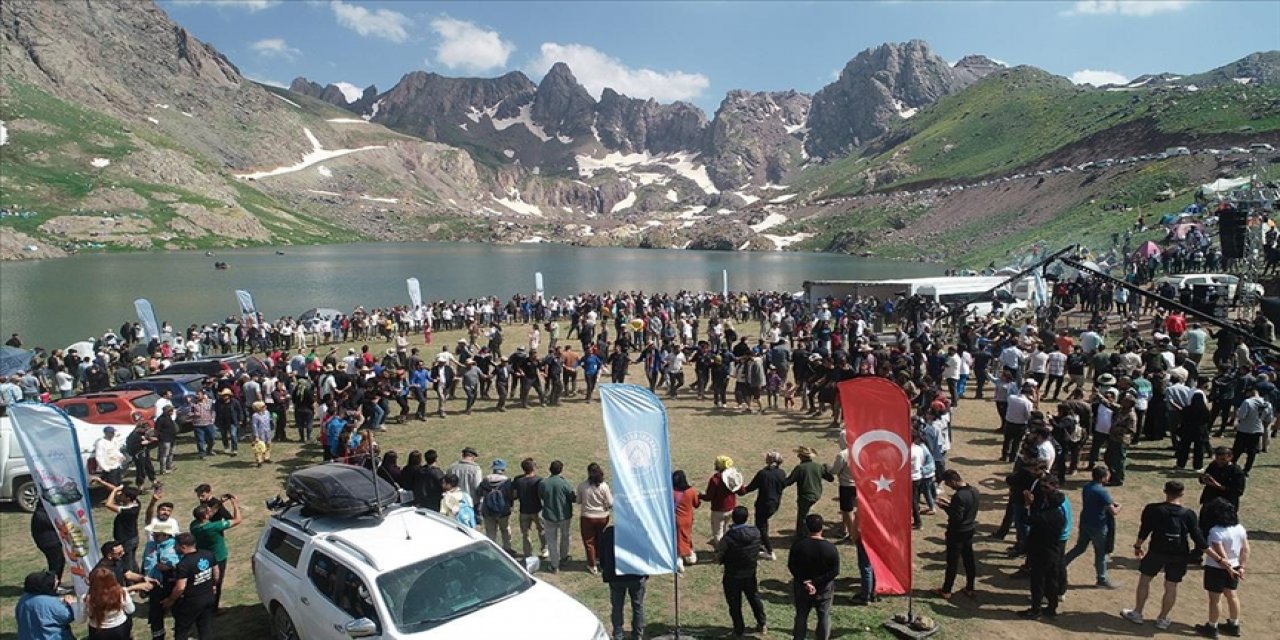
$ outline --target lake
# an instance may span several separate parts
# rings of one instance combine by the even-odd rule
[[[57,348],[136,320],[132,300],[141,297],[151,299],[160,322],[168,321],[175,327],[218,320],[237,312],[234,289],[251,290],[259,309],[268,319],[298,314],[312,307],[331,307],[346,311],[361,303],[367,308],[409,303],[405,278],[419,278],[424,300],[459,299],[493,294],[503,298],[534,291],[534,272],[543,272],[546,295],[565,295],[584,291],[627,290],[662,291],[721,290],[721,271],[728,269],[730,290],[800,290],[804,280],[901,278],[940,275],[940,266],[814,253],[778,252],[729,252],[575,247],[555,244],[498,245],[455,243],[365,243],[282,248],[286,255],[276,255],[275,248],[221,250],[212,258],[199,251],[185,252],[80,255],[61,259],[0,264],[0,333],[20,332],[26,346]],[[229,270],[214,270],[214,261],[229,262]]]

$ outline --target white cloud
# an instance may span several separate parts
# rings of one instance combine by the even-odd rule
[[[354,102],[362,97],[364,91],[349,82],[338,82],[333,84],[343,93],[345,100],[349,103]]]
[[[1082,69],[1071,74],[1070,79],[1074,84],[1088,84],[1097,87],[1110,84],[1123,85],[1128,83],[1128,78],[1122,74],[1112,71],[1102,70]]]
[[[213,5],[220,8],[238,8],[246,10],[250,12],[256,12],[267,9],[280,3],[280,0],[174,0],[174,4],[181,5]]]
[[[371,11],[365,7],[337,0],[333,0],[331,7],[339,24],[355,31],[360,35],[378,37],[397,43],[406,41],[409,36],[407,29],[413,23],[411,19],[398,12],[386,9]]]
[[[1061,14],[1070,16],[1083,15],[1116,15],[1144,17],[1162,13],[1171,13],[1181,11],[1191,4],[1193,0],[1077,0],[1072,7]]]
[[[250,49],[260,56],[265,57],[275,57],[293,60],[302,52],[299,49],[289,46],[283,38],[267,38],[250,44]]]
[[[442,39],[435,49],[435,61],[450,69],[462,69],[469,72],[482,72],[505,67],[509,57],[516,49],[513,43],[503,40],[497,31],[485,29],[473,23],[448,17],[434,19],[430,24],[432,30]]]
[[[621,61],[587,45],[573,44],[543,43],[540,48],[540,55],[529,64],[530,71],[536,74],[544,73],[557,62],[563,62],[568,65],[577,79],[588,91],[597,96],[607,87],[627,96],[641,98],[652,98],[662,101],[687,100],[699,96],[710,84],[709,78],[703,74],[680,71],[656,71],[651,69],[628,67]]]

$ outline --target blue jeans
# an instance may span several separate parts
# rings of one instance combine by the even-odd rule
[[[623,625],[624,619],[623,610],[625,599],[629,596],[632,609],[632,638],[643,638],[645,624],[644,607],[644,599],[646,584],[646,579],[631,581],[619,581],[609,583],[610,590],[612,637],[616,640],[624,639]]]
[[[971,374],[960,374],[956,387],[958,397],[959,396],[963,396],[967,389],[967,383]]]
[[[221,434],[221,438],[224,452],[229,451],[234,452],[238,452],[238,425],[233,423],[229,425],[221,425],[218,427]]]
[[[862,590],[863,597],[869,599],[873,598],[875,594],[875,579],[873,567],[861,540],[856,544],[857,552],[857,562]]]
[[[384,417],[385,419],[386,411],[378,403],[374,403],[371,405],[372,415],[369,419],[370,428],[377,429],[381,427]]]
[[[1076,545],[1065,555],[1064,564],[1069,566],[1072,561],[1084,553],[1089,546],[1093,546],[1096,581],[1101,582],[1107,582],[1107,556],[1106,547],[1109,531],[1105,525],[1100,527],[1081,526]]]
[[[195,425],[193,431],[196,442],[197,453],[201,456],[211,455],[213,452],[213,445],[215,438],[214,425]]]

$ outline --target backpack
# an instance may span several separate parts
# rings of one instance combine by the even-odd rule
[[[472,528],[476,527],[476,516],[475,511],[469,496],[464,496],[462,500],[459,502],[455,516],[457,522],[467,527]]]
[[[482,499],[481,510],[483,515],[493,517],[505,517],[510,515],[512,510],[508,495],[511,484],[509,480],[504,482],[496,488],[488,487]]]

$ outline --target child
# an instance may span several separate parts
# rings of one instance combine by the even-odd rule
[[[794,381],[788,381],[783,389],[784,407],[787,411],[793,410],[795,401],[796,387]]]
[[[270,462],[270,447],[273,434],[272,417],[264,402],[258,401],[252,404],[254,412],[251,417],[251,422],[254,440],[252,447],[254,452],[256,465],[260,467],[263,462]]]
[[[782,379],[776,368],[771,366],[766,379],[766,386],[768,405],[770,409],[776,409],[778,396],[782,385]]]

